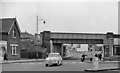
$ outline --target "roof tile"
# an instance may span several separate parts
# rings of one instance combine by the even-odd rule
[[[14,22],[15,20],[16,22],[16,18],[3,18],[5,19],[0,19],[0,32],[9,32],[9,31],[11,27]]]

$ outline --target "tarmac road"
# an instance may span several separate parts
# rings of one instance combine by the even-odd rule
[[[4,64],[2,64],[2,71],[84,71],[84,69],[88,69],[93,67],[92,63],[82,62],[79,60],[64,60],[63,63],[63,65],[59,66],[55,66],[45,67],[45,63],[43,62],[33,62],[19,63]],[[99,68],[103,68],[114,67],[118,67],[118,64],[116,63],[100,63]]]

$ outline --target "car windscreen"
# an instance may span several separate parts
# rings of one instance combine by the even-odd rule
[[[58,57],[58,54],[49,54],[48,58],[49,57]]]

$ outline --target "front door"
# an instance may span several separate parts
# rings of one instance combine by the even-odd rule
[[[109,45],[105,45],[104,48],[104,57],[109,57]]]

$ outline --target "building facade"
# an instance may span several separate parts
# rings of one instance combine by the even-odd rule
[[[0,23],[3,23],[1,24],[0,25],[0,38],[1,36],[0,40],[1,44],[0,42],[1,46],[0,44],[0,49],[2,49],[4,53],[5,52],[7,55],[8,60],[15,60],[20,59],[20,38],[21,32],[17,21],[16,18],[3,18],[5,19],[0,19]]]
[[[120,38],[120,35],[119,34],[115,34],[111,32],[107,32],[106,34],[96,33],[65,33],[57,32],[43,31],[45,32],[41,32],[42,36],[42,43],[46,48],[47,46],[47,52],[50,53],[52,48],[52,50],[55,50],[61,54],[62,56],[63,54],[63,49],[62,45],[65,44],[91,44],[95,45],[97,44],[101,44],[103,45],[98,47],[98,48],[103,47],[100,49],[104,52],[102,53],[104,57],[108,57],[110,58],[116,56],[120,56],[119,51],[120,53],[120,49],[118,48],[120,48],[119,44],[115,44],[114,39],[118,38],[116,39]],[[50,41],[52,41],[53,48],[49,47],[51,46]]]

